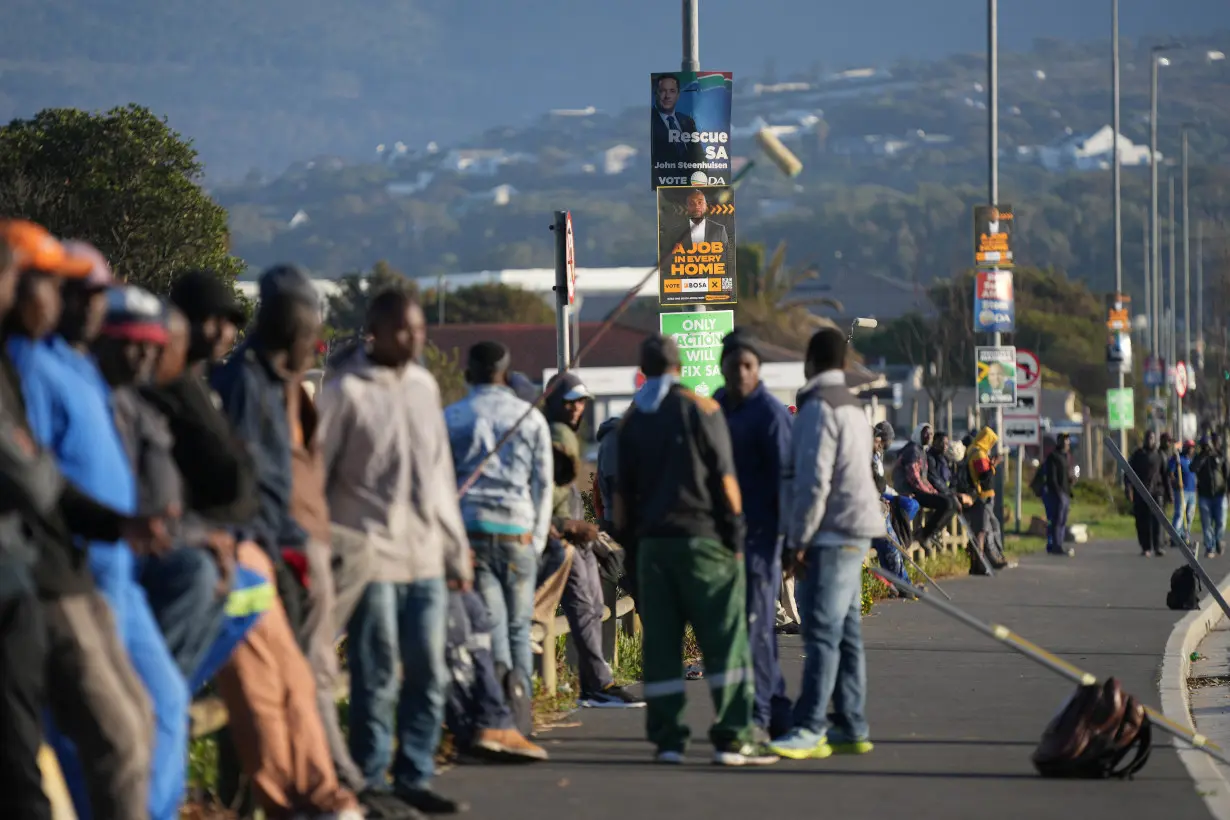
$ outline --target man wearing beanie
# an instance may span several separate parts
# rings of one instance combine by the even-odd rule
[[[760,378],[761,354],[751,336],[738,329],[724,338],[720,362],[725,384],[715,395],[728,424],[747,528],[745,555],[748,631],[755,673],[755,724],[770,737],[780,737],[791,728],[791,705],[780,668],[775,627],[776,603],[782,582],[780,526],[779,513],[782,485],[791,461],[791,417],[784,404],[768,392]]]
[[[743,505],[726,424],[719,404],[680,385],[680,354],[673,339],[654,334],[641,345],[640,367],[647,380],[636,394],[619,433],[615,523],[619,542],[634,545],[638,563],[638,604],[644,628],[643,653],[648,738],[655,744],[657,763],[681,764],[690,732],[681,719],[685,708],[685,681],[679,649],[686,625],[692,623],[701,649],[716,714],[710,733],[716,764],[730,766],[767,765],[778,760],[756,741],[752,714],[754,698],[751,656],[747,635]]]

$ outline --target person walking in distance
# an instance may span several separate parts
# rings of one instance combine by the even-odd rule
[[[1164,459],[1158,448],[1156,432],[1150,430],[1145,432],[1142,446],[1135,451],[1129,460],[1129,466],[1139,479],[1148,493],[1164,510],[1170,499],[1170,485],[1166,480]],[[1145,499],[1125,476],[1124,480],[1127,497],[1132,504],[1138,541],[1142,557],[1161,556],[1165,554],[1161,541],[1161,523],[1150,509]]]
[[[1174,497],[1174,511],[1172,526],[1186,540],[1193,527],[1197,506],[1197,479],[1191,468],[1191,462],[1194,455],[1195,445],[1193,441],[1186,441],[1176,448],[1176,452],[1168,459],[1167,473]]]
[[[1042,498],[1047,517],[1047,554],[1071,556],[1075,554],[1075,549],[1065,547],[1065,543],[1072,484],[1071,468],[1069,463],[1070,445],[1070,436],[1066,433],[1060,433],[1057,437],[1055,446],[1047,456],[1041,468],[1043,472],[1042,485]]]
[[[872,433],[862,409],[847,387],[845,373],[846,339],[836,328],[818,330],[809,341],[804,366],[808,383],[800,390],[793,432],[793,478],[787,489],[786,542],[793,568],[799,576],[798,594],[805,650],[802,684],[794,710],[794,728],[788,735],[770,744],[773,751],[790,759],[821,759],[834,753],[865,754],[872,750],[865,713],[866,667],[861,630],[861,594],[862,564],[873,539],[885,532],[879,496],[871,468],[873,448]]]
[[[1204,549],[1206,557],[1216,557],[1222,554],[1221,540],[1225,525],[1226,495],[1230,482],[1230,471],[1221,448],[1220,436],[1216,433],[1210,433],[1201,439],[1200,448],[1192,461],[1191,468],[1196,477],[1196,488]]]
[[[473,581],[473,563],[454,487],[455,473],[443,417],[438,384],[418,362],[427,338],[422,309],[405,290],[380,291],[371,301],[366,322],[371,341],[325,380],[319,399],[328,503],[334,523],[359,532],[375,549],[376,571],[351,619],[347,647],[351,676],[350,746],[372,792],[386,791],[386,774],[391,762],[395,798],[427,814],[453,814],[466,807],[429,789],[445,711],[448,674],[445,655],[449,589],[468,591]]]
[[[761,355],[754,340],[738,329],[725,337],[720,361],[725,385],[716,394],[729,428],[747,528],[746,557],[748,632],[755,672],[755,723],[767,736],[760,738],[780,737],[791,728],[791,706],[780,667],[775,626],[776,606],[782,580],[780,522],[781,489],[791,463],[790,434],[792,419],[785,406],[768,392],[760,378]]]
[[[638,604],[643,622],[644,694],[647,701],[647,735],[656,748],[657,763],[680,764],[691,732],[682,720],[685,704],[685,681],[680,650],[686,625],[691,623],[699,644],[716,713],[709,735],[715,749],[714,764],[732,766],[767,765],[778,758],[754,740],[752,660],[747,635],[743,510],[729,435],[719,404],[680,385],[680,354],[673,339],[655,334],[642,342],[639,359],[646,382],[637,392],[620,428],[615,519],[620,543],[634,543],[638,561]]]
[[[508,350],[497,342],[483,341],[470,348],[465,376],[472,389],[466,397],[445,409],[445,420],[456,473],[456,486],[461,487],[475,470],[480,470],[478,478],[459,501],[475,564],[474,584],[491,614],[494,661],[512,675],[518,698],[530,697],[532,674],[531,625],[539,559],[550,531],[553,503],[553,451],[546,417],[533,411],[531,404],[517,397],[507,383],[512,359]]]
[[[1002,460],[1002,456],[994,452],[999,436],[989,427],[983,427],[973,439],[967,452],[966,464],[974,502],[967,512],[967,520],[970,527],[969,537],[974,541],[970,549],[971,575],[984,575],[986,571],[979,553],[997,570],[1009,566],[1002,553],[1002,535],[1000,523],[994,511],[995,487],[995,474]]]

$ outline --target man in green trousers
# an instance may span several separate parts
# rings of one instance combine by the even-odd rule
[[[680,385],[680,355],[674,340],[655,334],[644,341],[640,353],[640,369],[646,378],[619,430],[615,522],[621,543],[635,542],[638,562],[638,604],[643,626],[643,661],[648,737],[656,745],[656,762],[681,764],[690,732],[682,719],[686,700],[681,648],[686,624],[692,624],[704,659],[705,675],[717,714],[709,736],[715,748],[714,764],[730,766],[767,765],[779,759],[753,740],[753,675],[745,612],[744,522],[729,433],[719,404]]]

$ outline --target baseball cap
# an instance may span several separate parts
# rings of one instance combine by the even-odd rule
[[[102,330],[103,335],[133,341],[166,344],[168,337],[166,322],[167,311],[163,302],[151,293],[135,286],[117,286],[107,293],[107,311]]]
[[[8,245],[14,256],[17,269],[23,272],[36,272],[68,278],[80,279],[88,276],[93,265],[86,259],[70,256],[62,243],[41,226],[26,220],[0,220],[0,240]]]
[[[560,401],[570,402],[593,398],[592,396],[577,374],[570,372],[566,372],[558,376],[552,387],[552,391]]]
[[[110,266],[106,259],[98,249],[89,243],[78,240],[68,240],[62,243],[64,249],[69,258],[90,265],[89,270],[84,279],[84,283],[87,287],[101,290],[111,287],[115,282]]]
[[[246,313],[230,285],[225,282],[221,276],[211,270],[193,270],[181,274],[173,283],[169,296],[170,302],[176,307],[192,322],[202,322],[212,317],[224,317],[233,324],[240,325],[246,321]]]

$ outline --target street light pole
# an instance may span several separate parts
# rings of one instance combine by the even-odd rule
[[[998,110],[999,93],[998,78],[998,0],[987,0],[987,29],[988,51],[987,74],[988,104],[988,204],[994,207],[999,203],[998,134],[999,123]],[[997,470],[995,474],[995,489],[994,514],[999,521],[1003,523],[1004,470]],[[994,428],[999,438],[999,450],[1006,449],[1002,443],[1004,434],[1002,406],[996,405],[994,409]],[[1002,344],[1001,334],[997,332],[992,335],[992,346],[998,346]],[[1020,517],[1020,503],[1014,513]]]
[[[1176,279],[1176,239],[1175,180],[1173,174],[1168,174],[1169,201],[1168,220],[1168,257],[1169,301],[1168,324],[1170,336],[1168,346],[1171,368],[1176,370],[1175,380],[1177,384],[1178,347],[1177,340]],[[1175,389],[1175,403],[1176,413],[1175,428],[1178,438],[1182,437],[1181,419],[1177,416],[1181,414],[1181,399]]]
[[[699,48],[700,44],[699,27],[699,0],[682,0],[682,51],[681,70],[685,72],[699,72]],[[693,307],[692,312],[703,313],[707,311],[707,307],[702,304]]]
[[[1189,136],[1189,127],[1186,123],[1182,130],[1182,197],[1183,243],[1184,315],[1184,362],[1190,361],[1192,348],[1191,325],[1190,236],[1189,166],[1188,162]]]
[[[1203,221],[1197,224],[1197,315],[1196,319],[1197,327],[1197,341],[1203,345],[1203,328],[1204,310],[1203,305],[1204,287],[1203,264]]]
[[[1119,150],[1121,105],[1120,94],[1119,12],[1119,0],[1112,0],[1112,71],[1113,105],[1113,203],[1115,278],[1116,297],[1123,293],[1123,270],[1122,247],[1123,241],[1121,211],[1121,166]],[[1119,432],[1119,447],[1121,452],[1127,452],[1127,431],[1122,426]],[[1125,376],[1121,367],[1118,374],[1117,385],[1121,392],[1125,386]],[[1128,333],[1132,332],[1129,324]]]
[[[1152,332],[1152,352],[1155,357],[1160,355],[1160,328],[1161,304],[1159,283],[1160,279],[1158,271],[1160,267],[1158,211],[1158,173],[1157,164],[1158,148],[1157,143],[1158,95],[1159,47],[1154,46],[1151,50],[1150,121],[1150,140],[1151,198],[1150,221],[1150,244],[1152,248],[1151,268],[1153,273],[1154,321]],[[1155,396],[1161,390],[1155,387]]]

